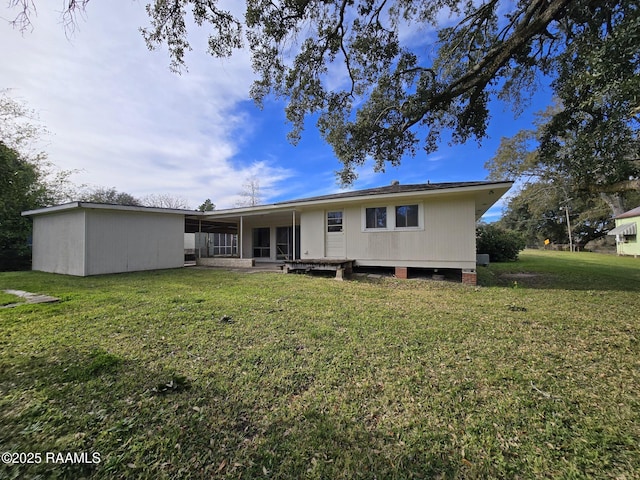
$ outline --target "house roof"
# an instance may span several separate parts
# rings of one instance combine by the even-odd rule
[[[405,193],[452,189],[468,187],[483,186],[495,184],[504,184],[504,182],[475,181],[477,182],[456,182],[416,184],[392,184],[388,186],[359,190],[306,198],[290,201],[276,203],[276,205],[293,203],[310,202],[358,197],[363,197],[379,195]]]
[[[415,184],[394,184],[387,186],[298,199],[271,204],[203,212],[198,211],[149,207],[128,206],[85,202],[75,202],[23,212],[22,216],[35,216],[81,208],[184,215],[188,218],[212,219],[217,218],[223,219],[238,218],[245,215],[281,214],[310,206],[362,202],[375,198],[381,199],[390,198],[410,198],[431,195],[454,194],[460,193],[473,195],[476,203],[476,219],[480,218],[514,183],[506,181],[502,182],[476,181],[474,182],[458,182]]]
[[[477,181],[473,182],[457,182],[417,184],[395,184],[387,186],[305,198],[271,204],[205,212],[205,216],[209,216],[222,218],[243,215],[257,215],[280,211],[289,211],[301,208],[318,205],[332,205],[357,202],[363,202],[376,198],[382,199],[390,197],[397,198],[410,198],[431,195],[454,194],[458,193],[475,195],[476,205],[476,217],[479,218],[512,186],[513,182],[507,181],[502,182]]]
[[[174,214],[187,215],[196,213],[190,210],[174,209],[151,207],[99,203],[75,201],[59,205],[26,211],[22,212],[22,216],[34,216],[59,212],[80,208],[89,209],[116,210],[123,211],[153,213]]]
[[[633,209],[623,213],[615,217],[615,219],[620,219],[629,218],[633,217],[640,216],[640,206]]]

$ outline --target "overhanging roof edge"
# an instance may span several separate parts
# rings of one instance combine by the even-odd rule
[[[205,217],[246,216],[283,212],[301,207],[315,205],[362,202],[368,198],[375,199],[414,197],[416,196],[479,192],[494,189],[505,189],[505,193],[513,185],[513,181],[502,181],[500,182],[471,182],[452,184],[435,184],[428,189],[429,185],[424,185],[425,189],[419,189],[420,185],[407,185],[403,187],[416,187],[412,189],[396,192],[379,189],[372,189],[350,192],[346,194],[338,194],[307,198],[251,207],[245,207],[207,212],[204,212]],[[377,190],[381,193],[367,193]]]
[[[145,213],[156,213],[182,215],[199,215],[203,212],[189,210],[152,207],[137,206],[110,204],[74,201],[69,203],[25,211],[20,214],[23,216],[35,216],[78,209],[93,209],[100,210],[123,211]]]

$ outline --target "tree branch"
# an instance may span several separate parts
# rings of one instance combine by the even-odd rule
[[[494,79],[498,71],[508,63],[521,48],[525,45],[535,36],[545,31],[550,23],[560,16],[561,12],[570,4],[570,0],[533,0],[523,18],[516,27],[514,33],[505,41],[491,48],[483,58],[463,75],[447,84],[443,90],[435,95],[431,101],[426,103],[420,115],[407,119],[402,128],[406,130],[418,123],[428,111],[444,109],[453,99],[461,96],[472,89],[485,89],[489,82]],[[538,16],[534,18],[535,13],[539,11]]]

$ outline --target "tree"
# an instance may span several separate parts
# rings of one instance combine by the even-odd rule
[[[553,82],[555,93],[562,107],[542,129],[539,152],[542,162],[554,166],[558,171],[571,175],[579,189],[599,194],[615,209],[615,201],[611,201],[610,195],[618,196],[623,192],[633,190],[640,191],[640,143],[638,136],[640,97],[640,56],[637,51],[640,38],[640,9],[636,1],[614,9],[609,12],[596,9],[582,11],[584,25],[576,34],[580,35],[580,42],[570,42],[557,60],[557,76]]]
[[[607,178],[598,174],[600,168],[592,155],[587,158],[588,143],[592,140],[586,137],[579,140],[581,126],[567,125],[563,134],[556,133],[556,140],[561,141],[567,150],[574,150],[574,156],[582,148],[585,154],[569,162],[567,155],[550,155],[544,142],[548,139],[550,124],[564,112],[563,106],[555,105],[538,114],[534,129],[521,131],[511,138],[503,138],[495,156],[484,166],[489,170],[491,179],[509,179],[522,185],[516,195],[512,197],[500,222],[502,226],[525,233],[528,244],[541,244],[545,238],[558,243],[568,243],[566,208],[570,215],[572,237],[578,243],[583,244],[605,235],[612,225],[612,217],[626,211],[640,199],[640,194],[633,181],[622,181],[614,176]],[[633,173],[633,161],[625,156],[608,159],[609,169]],[[635,140],[628,140],[626,145],[622,143],[616,147],[621,151],[634,149]],[[633,174],[637,177],[637,170]]]
[[[204,202],[205,203],[201,204],[198,208],[198,211],[205,212],[211,211],[215,210],[215,204],[213,204],[211,200],[207,198]]]
[[[567,108],[550,131],[548,144],[550,153],[557,149],[553,132],[561,132],[566,122],[581,123],[583,133],[599,136],[594,160],[605,167],[599,173],[606,178],[622,178],[623,172],[608,172],[606,162],[617,155],[614,132],[619,125],[633,132],[638,127],[630,117],[638,108],[640,58],[637,54],[640,10],[635,0],[485,0],[481,2],[450,0],[302,0],[296,1],[246,0],[244,18],[219,7],[216,0],[156,1],[146,7],[152,23],[141,30],[149,48],[167,45],[174,70],[183,69],[185,52],[190,50],[188,8],[196,25],[210,27],[209,53],[220,58],[230,55],[247,41],[257,78],[250,93],[258,105],[270,94],[287,99],[286,114],[293,127],[289,138],[298,141],[308,115],[317,118],[318,128],[344,166],[339,175],[343,183],[350,183],[356,178],[355,168],[371,158],[377,171],[400,163],[405,154],[416,154],[420,146],[430,153],[436,150],[443,134],[450,133],[453,143],[485,138],[489,120],[488,101],[495,96],[512,103],[517,111],[539,82],[540,74],[553,78],[552,87]],[[34,0],[14,0],[9,4],[19,10],[15,21],[22,29],[29,26]],[[84,7],[89,0],[66,0],[63,15],[72,20],[74,12]],[[604,132],[596,127],[604,117],[608,122]]]
[[[78,197],[80,201],[95,203],[114,204],[118,205],[137,206],[142,206],[142,202],[130,194],[123,192],[118,192],[115,187],[108,188],[104,187],[97,187],[92,189],[86,190]]]
[[[29,219],[21,216],[21,212],[38,207],[43,190],[38,185],[38,170],[28,162],[20,158],[18,152],[9,148],[0,142],[0,200],[0,270],[5,270],[28,267],[29,251],[27,244],[27,240],[31,230],[31,225]]]
[[[491,179],[507,179],[523,181],[527,183],[540,182],[562,189],[566,198],[573,196],[589,197],[598,196],[610,206],[613,216],[625,212],[624,196],[629,192],[640,192],[640,143],[637,133],[622,125],[617,124],[609,125],[607,119],[602,119],[597,127],[600,132],[592,131],[590,135],[584,130],[584,124],[567,122],[562,130],[558,127],[557,119],[567,116],[565,105],[558,103],[538,113],[533,129],[525,129],[510,138],[502,138],[495,156],[485,164]],[[608,147],[598,148],[599,142],[610,142]]]
[[[517,194],[509,200],[502,217],[497,224],[505,229],[519,232],[525,237],[527,245],[543,245],[545,240],[549,239],[552,243],[561,244],[569,243],[565,208],[569,211],[572,238],[575,245],[584,245],[593,240],[603,237],[613,225],[610,207],[598,196],[567,198],[562,191],[552,184],[537,182],[524,185]]]
[[[190,209],[187,198],[179,196],[174,196],[170,194],[151,194],[144,197],[141,202],[144,206],[161,208],[176,209]]]
[[[28,245],[28,240],[31,233],[31,223],[29,219],[21,216],[21,212],[67,201],[74,195],[75,189],[68,180],[72,172],[56,170],[52,163],[48,161],[46,153],[38,149],[40,137],[47,132],[38,122],[37,114],[22,103],[10,97],[7,90],[0,91],[0,270],[27,268],[30,263],[30,251]]]
[[[241,199],[235,204],[239,207],[254,206],[259,205],[262,201],[260,190],[260,184],[259,179],[255,176],[251,176],[253,177],[249,177],[243,185],[243,189],[240,193]]]
[[[75,186],[70,182],[70,178],[74,171],[60,170],[48,159],[47,153],[39,148],[43,138],[49,134],[48,130],[41,124],[37,112],[31,109],[24,103],[11,97],[8,89],[0,90],[0,141],[7,148],[15,152],[21,161],[27,162],[36,172],[36,181],[40,195],[38,199],[38,206],[45,206],[63,203],[72,199],[77,193]]]

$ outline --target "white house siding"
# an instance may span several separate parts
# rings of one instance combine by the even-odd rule
[[[86,264],[85,275],[89,275],[182,267],[184,263],[184,216],[146,212],[116,211],[97,209],[86,210]]]
[[[376,200],[344,208],[345,258],[356,260],[359,265],[367,266],[388,266],[434,268],[450,268],[471,269],[475,268],[475,200],[470,196],[449,196],[443,197]],[[392,221],[390,217],[395,214],[394,206],[420,204],[421,225],[418,229],[396,230],[392,229],[379,231],[365,230],[363,223],[363,210],[368,207],[388,207],[387,216],[388,226]],[[325,210],[306,210],[301,213],[301,236],[302,258],[324,258],[325,242]]]
[[[77,210],[70,212],[62,212],[39,216],[33,219],[33,234],[32,269],[47,272],[80,276],[84,275],[85,261],[85,211]]]

